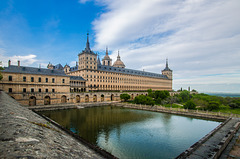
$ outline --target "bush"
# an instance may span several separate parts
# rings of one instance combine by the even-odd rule
[[[148,92],[148,96],[152,98],[154,97],[154,95],[152,91],[152,89],[148,89],[147,92]]]
[[[196,108],[196,104],[191,100],[190,100],[186,102],[184,106],[184,109],[195,109]]]
[[[183,91],[178,95],[181,97],[183,101],[184,102],[188,101],[190,99],[190,95],[189,91],[185,90]]]
[[[125,93],[123,94],[121,94],[120,97],[122,100],[126,101],[130,99],[130,95]]]
[[[228,105],[233,109],[236,108],[240,108],[240,101],[231,101],[233,102]]]
[[[169,96],[170,96],[169,92],[165,90],[163,91],[155,91],[154,94],[154,98],[157,99],[159,98],[163,100],[164,99],[165,99]]]
[[[154,102],[152,98],[148,96],[140,95],[136,97],[135,96],[134,103],[139,104],[154,105]]]
[[[210,101],[208,106],[207,109],[211,111],[212,110],[214,110],[219,109],[220,103],[216,101]]]

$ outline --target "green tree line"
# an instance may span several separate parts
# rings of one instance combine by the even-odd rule
[[[213,110],[217,110],[227,108],[234,109],[238,109],[238,107],[240,111],[240,98],[238,97],[227,97],[213,96],[202,93],[199,94],[195,92],[194,94],[190,94],[190,92],[186,90],[180,91],[180,93],[173,96],[170,96],[170,95],[168,91],[153,91],[150,89],[148,90],[148,94],[147,96],[143,95],[140,95],[134,98],[133,103],[139,104],[150,105],[164,105],[162,106],[171,105],[172,107],[172,104],[176,103],[183,106],[183,108],[188,109],[193,109],[208,110],[212,111]],[[120,98],[125,100],[123,101],[126,101],[130,99],[130,95],[123,95],[123,99],[122,97]]]

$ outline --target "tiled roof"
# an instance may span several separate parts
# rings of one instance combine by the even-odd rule
[[[70,76],[70,80],[84,80],[85,82],[85,79],[84,79],[80,76]]]
[[[120,68],[109,66],[105,66],[101,65],[100,67],[99,65],[97,69],[101,71],[113,72],[118,73],[128,74],[132,75],[143,76],[150,77],[159,78],[163,78],[168,79],[166,75],[159,74],[155,73],[146,72],[137,70],[128,69],[124,68]]]
[[[4,72],[16,73],[31,74],[47,75],[62,76],[67,76],[64,72],[63,70],[54,70],[42,68],[36,68],[32,67],[20,66],[10,65],[9,67],[5,67],[5,69],[1,71]]]

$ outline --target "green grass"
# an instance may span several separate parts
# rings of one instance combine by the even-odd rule
[[[162,106],[166,107],[179,108],[183,108],[183,106],[180,106],[176,104],[172,104],[172,107],[171,104],[166,104]]]

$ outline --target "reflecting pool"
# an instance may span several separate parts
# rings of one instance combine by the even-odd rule
[[[192,145],[220,124],[220,122],[207,120],[198,119],[170,114],[131,109],[119,107],[107,106],[103,107],[76,109],[49,111],[40,112],[57,122],[64,127],[72,131],[93,144],[97,145],[119,158],[140,158],[144,159],[163,158],[174,158]]]

